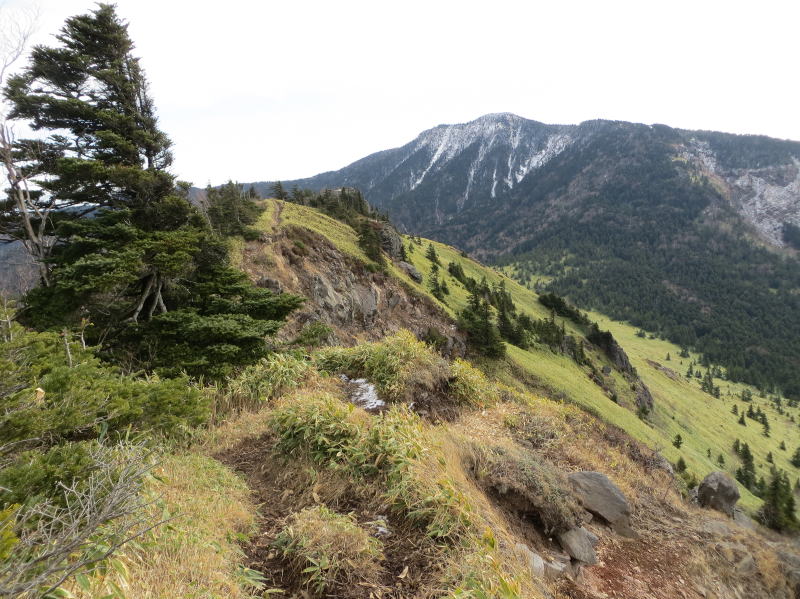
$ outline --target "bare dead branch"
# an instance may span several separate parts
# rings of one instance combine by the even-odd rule
[[[0,566],[0,597],[16,598],[32,595],[41,596],[57,588],[70,576],[107,558],[123,545],[164,522],[147,518],[147,508],[152,502],[143,494],[145,477],[154,464],[153,454],[140,445],[119,445],[114,447],[97,447],[92,457],[101,466],[85,480],[60,487],[64,494],[65,507],[46,502],[20,509],[15,515],[14,530],[18,531],[19,541],[8,558]]]

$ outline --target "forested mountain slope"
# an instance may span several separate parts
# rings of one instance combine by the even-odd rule
[[[576,126],[550,126],[507,114],[487,115],[464,125],[444,125],[428,130],[404,147],[374,154],[341,170],[284,185],[317,187],[346,185],[361,186],[368,200],[386,211],[402,228],[455,245],[479,257],[505,264],[524,284],[542,284],[585,307],[597,309],[695,349],[727,368],[731,377],[800,396],[800,265],[796,257],[800,219],[800,142],[607,121],[589,121]]]

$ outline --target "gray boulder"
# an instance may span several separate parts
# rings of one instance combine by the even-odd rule
[[[401,260],[398,264],[399,268],[403,270],[411,279],[418,283],[421,283],[423,279],[422,275],[419,272],[413,265],[409,263]]]
[[[574,559],[588,565],[593,565],[597,563],[597,558],[594,549],[594,547],[598,541],[597,537],[582,527],[578,527],[558,535],[559,542],[564,550]]]
[[[583,471],[568,474],[568,479],[576,496],[585,509],[600,517],[611,525],[612,529],[618,534],[628,537],[637,537],[630,525],[630,507],[628,501],[616,485],[603,474],[598,472]]]
[[[569,575],[569,565],[570,564],[554,560],[552,561],[545,562],[544,567],[544,575],[547,580],[555,580]]]
[[[735,481],[725,473],[720,471],[709,473],[704,479],[697,488],[697,501],[700,506],[715,509],[733,517],[735,505],[740,497],[738,487]]]
[[[382,249],[394,260],[399,260],[402,256],[402,239],[394,227],[382,222],[379,234]]]
[[[526,545],[522,543],[517,543],[515,547],[516,551],[523,559],[529,568],[534,578],[543,578],[545,574],[545,563],[541,556],[533,551]]]

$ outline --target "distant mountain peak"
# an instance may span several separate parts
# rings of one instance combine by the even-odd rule
[[[549,125],[508,112],[488,113],[465,123],[443,124],[424,131],[404,146],[372,154],[344,168],[287,184],[314,188],[349,186],[360,188],[370,202],[388,211],[399,224],[422,234],[444,233],[451,226],[463,229],[464,224],[456,224],[465,210],[491,211],[507,202],[527,204],[548,185],[554,185],[563,163],[568,162],[578,170],[594,163],[595,179],[580,185],[573,179],[572,189],[552,190],[569,202],[574,193],[604,184],[622,165],[638,160],[642,152],[668,152],[675,168],[687,169],[687,176],[710,179],[733,207],[769,245],[783,245],[782,231],[785,224],[800,225],[800,143],[757,136],[743,136],[705,131],[684,131],[663,125],[651,126],[596,118],[577,125]],[[268,183],[255,184],[266,192]]]

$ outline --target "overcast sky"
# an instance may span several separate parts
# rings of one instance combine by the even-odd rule
[[[297,178],[339,168],[373,152],[405,144],[423,130],[442,123],[466,122],[489,112],[509,112],[548,123],[572,123],[601,118],[765,135],[800,140],[800,78],[798,74],[800,1],[597,1],[535,0],[490,2],[303,0],[229,0],[223,1],[117,0],[119,13],[127,19],[165,130],[175,143],[175,174],[200,186],[232,178],[241,182]],[[38,42],[49,43],[67,16],[88,11],[95,3],[84,0],[42,0]],[[30,0],[9,0],[12,5],[27,5]]]

